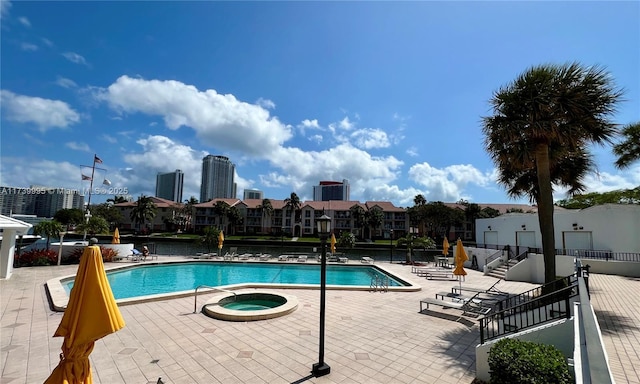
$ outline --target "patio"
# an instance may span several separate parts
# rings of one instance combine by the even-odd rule
[[[475,347],[479,340],[477,322],[468,316],[457,322],[418,312],[420,299],[456,285],[456,281],[428,280],[412,275],[410,266],[384,264],[387,268],[401,277],[417,282],[424,288],[418,292],[373,292],[328,290],[327,297],[326,339],[325,359],[331,367],[331,374],[320,378],[309,377],[311,366],[317,360],[319,290],[286,289],[286,293],[297,296],[300,303],[295,313],[275,319],[247,323],[224,322],[193,313],[193,297],[121,306],[121,311],[126,323],[125,329],[97,341],[91,359],[94,383],[155,383],[160,376],[165,383],[384,383],[471,383],[475,376]],[[2,364],[1,383],[42,383],[57,364],[62,338],[52,338],[63,314],[50,311],[43,283],[50,278],[75,273],[75,266],[17,268],[10,280],[0,280],[2,316],[0,320],[1,339],[0,354]],[[591,275],[592,298],[598,317],[607,316],[601,326],[614,375],[619,382],[638,383],[639,372],[631,362],[640,360],[640,332],[637,326],[640,298],[631,294],[638,289],[639,281],[615,276]],[[496,280],[469,269],[465,284],[480,287],[490,287]],[[499,289],[516,293],[532,288],[533,284],[501,281]],[[451,309],[433,311],[457,316],[459,311]],[[204,303],[212,294],[204,294],[198,301]],[[610,291],[615,301],[604,295]]]

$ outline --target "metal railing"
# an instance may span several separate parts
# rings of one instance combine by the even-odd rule
[[[640,253],[628,252],[615,252],[608,250],[577,249],[576,249],[561,248],[555,250],[557,255],[564,255],[577,257],[585,259],[594,259],[610,261],[621,261],[640,262]],[[544,252],[541,248],[532,248],[530,252],[541,254]]]
[[[389,278],[390,277],[386,276],[375,275],[371,277],[370,288],[371,290],[375,292],[377,291],[386,292],[388,291],[389,283]]]
[[[232,291],[219,288],[205,285],[200,285],[195,289],[194,296],[194,312],[192,313],[197,313],[197,300],[198,290],[201,288],[205,288],[233,294],[234,296],[234,301],[237,297],[236,293]]]
[[[570,318],[571,314],[571,306],[570,299],[577,295],[577,286],[569,286],[549,294],[538,297],[517,305],[488,315],[480,319],[480,332],[481,344],[508,334],[521,331],[536,326],[554,321],[561,318]]]
[[[555,320],[562,316],[568,319],[571,311],[569,300],[579,294],[576,275],[571,275],[544,285],[504,299],[494,305],[497,311],[480,319],[480,325],[481,343],[500,337],[507,334],[529,328]]]

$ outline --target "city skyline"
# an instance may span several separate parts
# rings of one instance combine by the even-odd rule
[[[112,190],[132,196],[155,195],[155,175],[180,169],[185,173],[183,199],[200,196],[202,158],[209,154],[226,156],[235,163],[236,199],[244,189],[260,189],[267,198],[284,199],[295,191],[303,201],[313,199],[313,186],[322,180],[349,180],[351,199],[362,201],[390,201],[399,206],[410,206],[418,193],[430,201],[454,202],[462,199],[478,203],[528,203],[528,198],[510,199],[503,187],[496,184],[496,170],[484,148],[480,119],[491,114],[489,100],[495,92],[534,64],[574,62],[604,66],[625,95],[612,119],[621,126],[640,120],[640,39],[639,2],[556,2],[490,3],[405,2],[295,2],[291,3],[183,2],[138,3],[134,2],[1,2],[1,6],[2,28],[1,82],[2,130],[0,184],[17,186],[48,185],[54,180],[60,187],[82,190],[90,185],[82,181],[79,165],[89,163],[94,153],[102,159],[100,180],[109,178]],[[590,193],[640,186],[640,163],[621,171],[615,169],[610,146],[592,148],[597,170],[584,179]],[[102,203],[115,194],[92,194],[92,202]],[[555,190],[554,199],[567,198],[563,190]]]

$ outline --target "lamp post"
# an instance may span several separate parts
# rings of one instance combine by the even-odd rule
[[[60,266],[61,264],[62,251],[63,243],[63,239],[66,233],[67,232],[62,231],[58,233],[60,238],[59,243],[59,249],[58,254],[57,265]]]
[[[331,218],[325,215],[323,215],[316,220],[318,233],[321,241],[321,274],[320,279],[321,285],[320,306],[319,357],[317,363],[313,364],[311,373],[315,377],[320,377],[330,373],[330,366],[324,362],[325,311],[326,285],[326,242],[331,230]]]
[[[390,264],[392,264],[393,260],[393,236],[394,232],[393,229],[390,229]]]

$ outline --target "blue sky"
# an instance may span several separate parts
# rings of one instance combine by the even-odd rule
[[[283,199],[294,191],[304,200],[312,199],[312,186],[323,180],[350,180],[352,200],[389,200],[399,206],[412,206],[414,195],[423,194],[428,201],[452,202],[463,199],[478,203],[528,202],[525,198],[512,201],[495,181],[495,169],[483,146],[480,118],[491,114],[488,101],[492,93],[534,64],[575,62],[605,66],[626,96],[613,120],[623,125],[640,120],[640,2],[45,2],[1,1],[1,69],[2,115],[0,184],[15,186],[42,185],[82,189],[89,186],[81,181],[81,165],[91,165],[94,153],[104,161],[95,179],[109,178],[113,192],[125,190],[134,197],[154,194],[156,173],[181,169],[185,174],[184,197],[199,196],[202,158],[208,154],[228,156],[236,165],[239,198],[244,188],[263,189],[267,198]],[[610,147],[596,147],[594,151],[599,171],[587,178],[590,193],[640,186],[640,163],[624,171],[615,170]],[[92,202],[101,202],[112,195],[92,196]],[[560,190],[555,198],[567,197]]]

